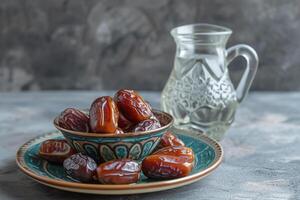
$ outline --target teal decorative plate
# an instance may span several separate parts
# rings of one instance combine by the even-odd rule
[[[179,138],[183,140],[187,147],[191,147],[195,153],[195,166],[192,172],[189,176],[181,178],[169,180],[164,180],[158,181],[149,179],[143,175],[138,183],[135,184],[119,185],[91,184],[81,183],[71,178],[66,175],[62,166],[50,163],[40,158],[38,154],[40,143],[45,140],[57,138],[63,138],[60,132],[55,131],[32,139],[19,148],[17,154],[16,161],[21,170],[36,181],[42,184],[59,189],[63,190],[83,193],[102,194],[110,194],[114,195],[144,193],[170,189],[189,184],[199,180],[208,175],[220,165],[223,155],[222,147],[215,141],[202,134],[194,132],[178,130],[172,130]]]

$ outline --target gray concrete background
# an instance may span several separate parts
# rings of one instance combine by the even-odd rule
[[[175,45],[168,31],[175,26],[199,22],[213,23],[229,27],[235,31],[229,42],[228,46],[239,43],[247,43],[256,49],[260,58],[259,70],[252,89],[257,90],[300,90],[299,78],[300,74],[300,40],[299,36],[300,28],[300,0],[294,0],[285,1],[279,0],[189,0],[185,1],[177,0],[161,0],[157,1],[137,0],[87,0],[0,0],[0,91],[75,89],[116,89],[122,87],[149,90],[161,90],[172,68],[173,57],[175,52]],[[231,65],[232,76],[236,83],[243,69],[241,65],[244,61],[238,60]]]

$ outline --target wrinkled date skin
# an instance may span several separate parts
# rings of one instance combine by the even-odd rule
[[[160,155],[152,155],[145,158],[142,163],[142,170],[145,175],[149,178],[158,179],[169,179],[178,178],[186,176],[192,171],[193,165],[192,163],[188,162],[185,161],[185,158],[173,156],[174,155],[164,155],[158,154]]]
[[[121,159],[117,160],[114,160],[103,163],[98,166],[97,171],[98,181],[105,184],[125,184],[136,183],[139,179],[140,177],[141,167],[136,161],[129,159]]]
[[[184,142],[181,140],[176,136],[169,131],[167,131],[163,136],[161,139],[159,146],[159,148],[167,147],[172,146],[185,146]]]
[[[133,124],[120,112],[119,114],[118,125],[122,130],[128,131]]]
[[[194,158],[195,158],[193,150],[191,148],[182,146],[169,146],[171,147],[167,147],[157,150],[159,151],[154,152],[153,155],[169,155],[178,157],[183,158],[183,159],[185,162],[194,163]]]
[[[134,126],[132,130],[133,132],[146,131],[153,130],[157,129],[161,127],[161,125],[158,120],[154,119],[148,119],[143,121],[142,121],[135,126]]]
[[[66,159],[63,163],[64,168],[66,173],[73,178],[82,182],[94,182],[97,180],[96,177],[96,171],[97,165],[95,161],[91,158],[81,153],[78,153],[73,155]]]
[[[74,108],[66,108],[59,116],[57,122],[59,126],[65,129],[76,131],[87,132],[89,132],[89,116],[79,110]]]
[[[135,124],[135,123],[139,123],[139,122],[150,118],[153,114],[150,107],[138,93],[132,90],[128,90],[122,89],[117,92],[114,97],[115,102],[116,102],[119,109],[127,119]]]
[[[63,140],[51,139],[52,140],[47,140],[42,143],[39,150],[39,156],[51,162],[62,164],[65,159],[72,155],[76,153],[75,150],[72,149],[67,142],[68,141]]]
[[[107,96],[102,96],[104,97],[97,98],[92,104],[89,112],[90,118],[90,127],[93,133],[114,133],[116,130],[118,126],[119,111],[115,103],[111,97]]]

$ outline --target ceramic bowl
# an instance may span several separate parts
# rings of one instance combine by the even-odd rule
[[[173,117],[169,114],[158,110],[154,110],[153,112],[160,122],[162,126],[161,128],[153,130],[140,132],[130,132],[125,134],[91,133],[81,132],[69,130],[63,128],[59,126],[57,122],[57,117],[54,121],[54,126],[59,130],[60,130],[64,137],[71,146],[78,151],[90,156],[98,162],[102,161],[106,161],[123,158],[130,158],[136,160],[140,160],[152,153],[160,141],[163,134],[172,126],[173,122]]]

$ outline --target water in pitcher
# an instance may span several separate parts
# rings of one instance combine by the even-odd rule
[[[216,139],[220,140],[225,131],[226,131],[232,122],[237,105],[236,92],[229,78],[227,68],[224,62],[224,56],[216,55],[190,54],[188,57],[177,54],[175,58],[174,67],[167,83],[162,93],[162,109],[174,116],[175,120],[174,124],[177,128],[194,129],[204,132]]]
[[[176,51],[174,65],[173,69],[162,93],[161,105],[163,110],[173,115],[174,119],[174,124],[177,128],[194,129],[204,132],[209,136],[217,140],[221,140],[226,131],[233,122],[236,108],[243,100],[248,92],[256,72],[258,64],[258,58],[254,49],[247,45],[241,44],[226,49],[226,44],[232,32],[229,28],[208,24],[191,24],[173,28],[170,33],[173,37],[176,44]],[[235,90],[228,73],[227,65],[238,56],[244,57],[246,62],[245,70]]]

